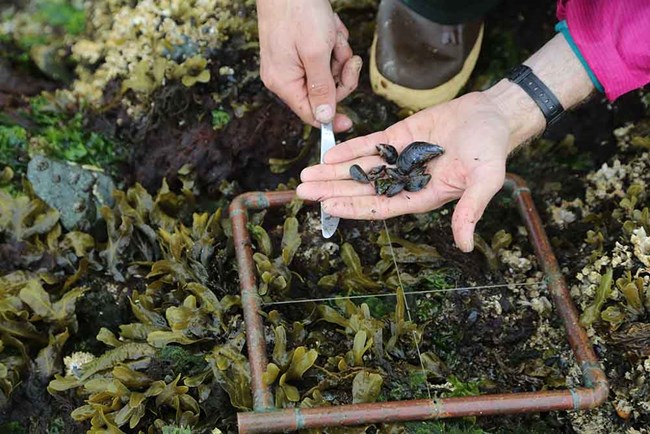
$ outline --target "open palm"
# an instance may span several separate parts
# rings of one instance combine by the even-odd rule
[[[462,251],[471,251],[473,247],[473,232],[488,203],[503,185],[506,161],[509,148],[510,133],[507,122],[496,106],[481,93],[471,93],[446,103],[422,111],[382,131],[347,141],[331,149],[325,157],[325,163],[307,168],[301,174],[302,183],[297,190],[298,195],[305,199],[322,201],[324,209],[332,215],[350,219],[382,219],[399,215],[424,212],[435,209],[460,197],[452,218],[452,228],[456,244]],[[365,170],[383,164],[375,146],[380,143],[392,144],[399,152],[408,144],[417,140],[440,144],[446,152],[429,163],[427,172],[432,175],[431,181],[423,190],[413,193],[405,191],[393,197],[375,195],[372,185],[359,183],[350,179],[349,170],[351,165],[358,164]]]

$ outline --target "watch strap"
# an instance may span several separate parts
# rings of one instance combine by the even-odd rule
[[[541,110],[546,120],[547,126],[551,125],[561,118],[564,112],[563,106],[546,85],[535,75],[530,67],[522,64],[512,69],[506,76],[507,79],[519,85],[533,100]]]

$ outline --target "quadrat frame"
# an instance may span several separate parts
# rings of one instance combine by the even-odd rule
[[[430,420],[459,417],[589,409],[599,406],[607,399],[609,391],[608,382],[584,330],[580,324],[577,310],[571,299],[570,294],[525,181],[517,175],[507,174],[503,189],[513,198],[523,219],[550,292],[557,312],[563,322],[571,348],[582,371],[582,387],[531,392],[490,394],[476,396],[381,402],[309,408],[275,409],[270,388],[264,384],[262,377],[268,363],[263,322],[260,314],[261,302],[257,289],[251,239],[247,227],[249,210],[259,210],[288,204],[295,196],[295,191],[267,192],[249,192],[235,197],[229,208],[237,261],[251,375],[251,387],[253,399],[253,411],[238,413],[239,433],[264,433],[293,431],[302,429],[396,422]]]

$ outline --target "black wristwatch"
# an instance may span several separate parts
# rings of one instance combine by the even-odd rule
[[[541,110],[546,120],[547,127],[551,125],[561,118],[564,113],[564,109],[562,105],[559,101],[546,85],[533,73],[532,69],[527,66],[522,64],[512,69],[506,76],[507,79],[519,85],[533,100]]]

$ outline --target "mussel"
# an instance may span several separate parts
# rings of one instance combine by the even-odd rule
[[[399,155],[393,146],[385,144],[377,144],[376,148],[382,158],[389,164],[397,164],[391,168],[385,165],[377,166],[366,172],[358,165],[351,166],[349,170],[351,178],[362,183],[374,182],[375,191],[377,195],[395,196],[402,191],[415,192],[424,189],[431,179],[431,175],[426,172],[427,162],[443,154],[444,149],[438,145],[421,141],[411,142]]]
[[[386,166],[384,165],[380,165],[382,166],[377,166],[371,169],[367,172],[367,176],[370,181],[373,181],[381,177],[385,172]]]
[[[368,175],[359,165],[355,164],[350,167],[349,172],[350,175],[353,180],[366,184],[370,182],[369,176]]]
[[[399,155],[397,162],[397,168],[403,173],[410,173],[412,170],[425,164],[432,159],[440,155],[444,152],[443,148],[436,144],[420,141],[416,141],[408,145]]]
[[[406,182],[404,186],[404,190],[411,192],[416,192],[421,190],[427,185],[431,178],[431,174],[425,174],[419,175],[410,176]]]
[[[395,164],[398,158],[398,153],[395,147],[391,145],[387,144],[377,144],[376,148],[382,158],[389,164]]]
[[[400,192],[405,189],[405,184],[402,182],[394,182],[389,185],[385,193],[387,197],[391,197],[394,196]]]

